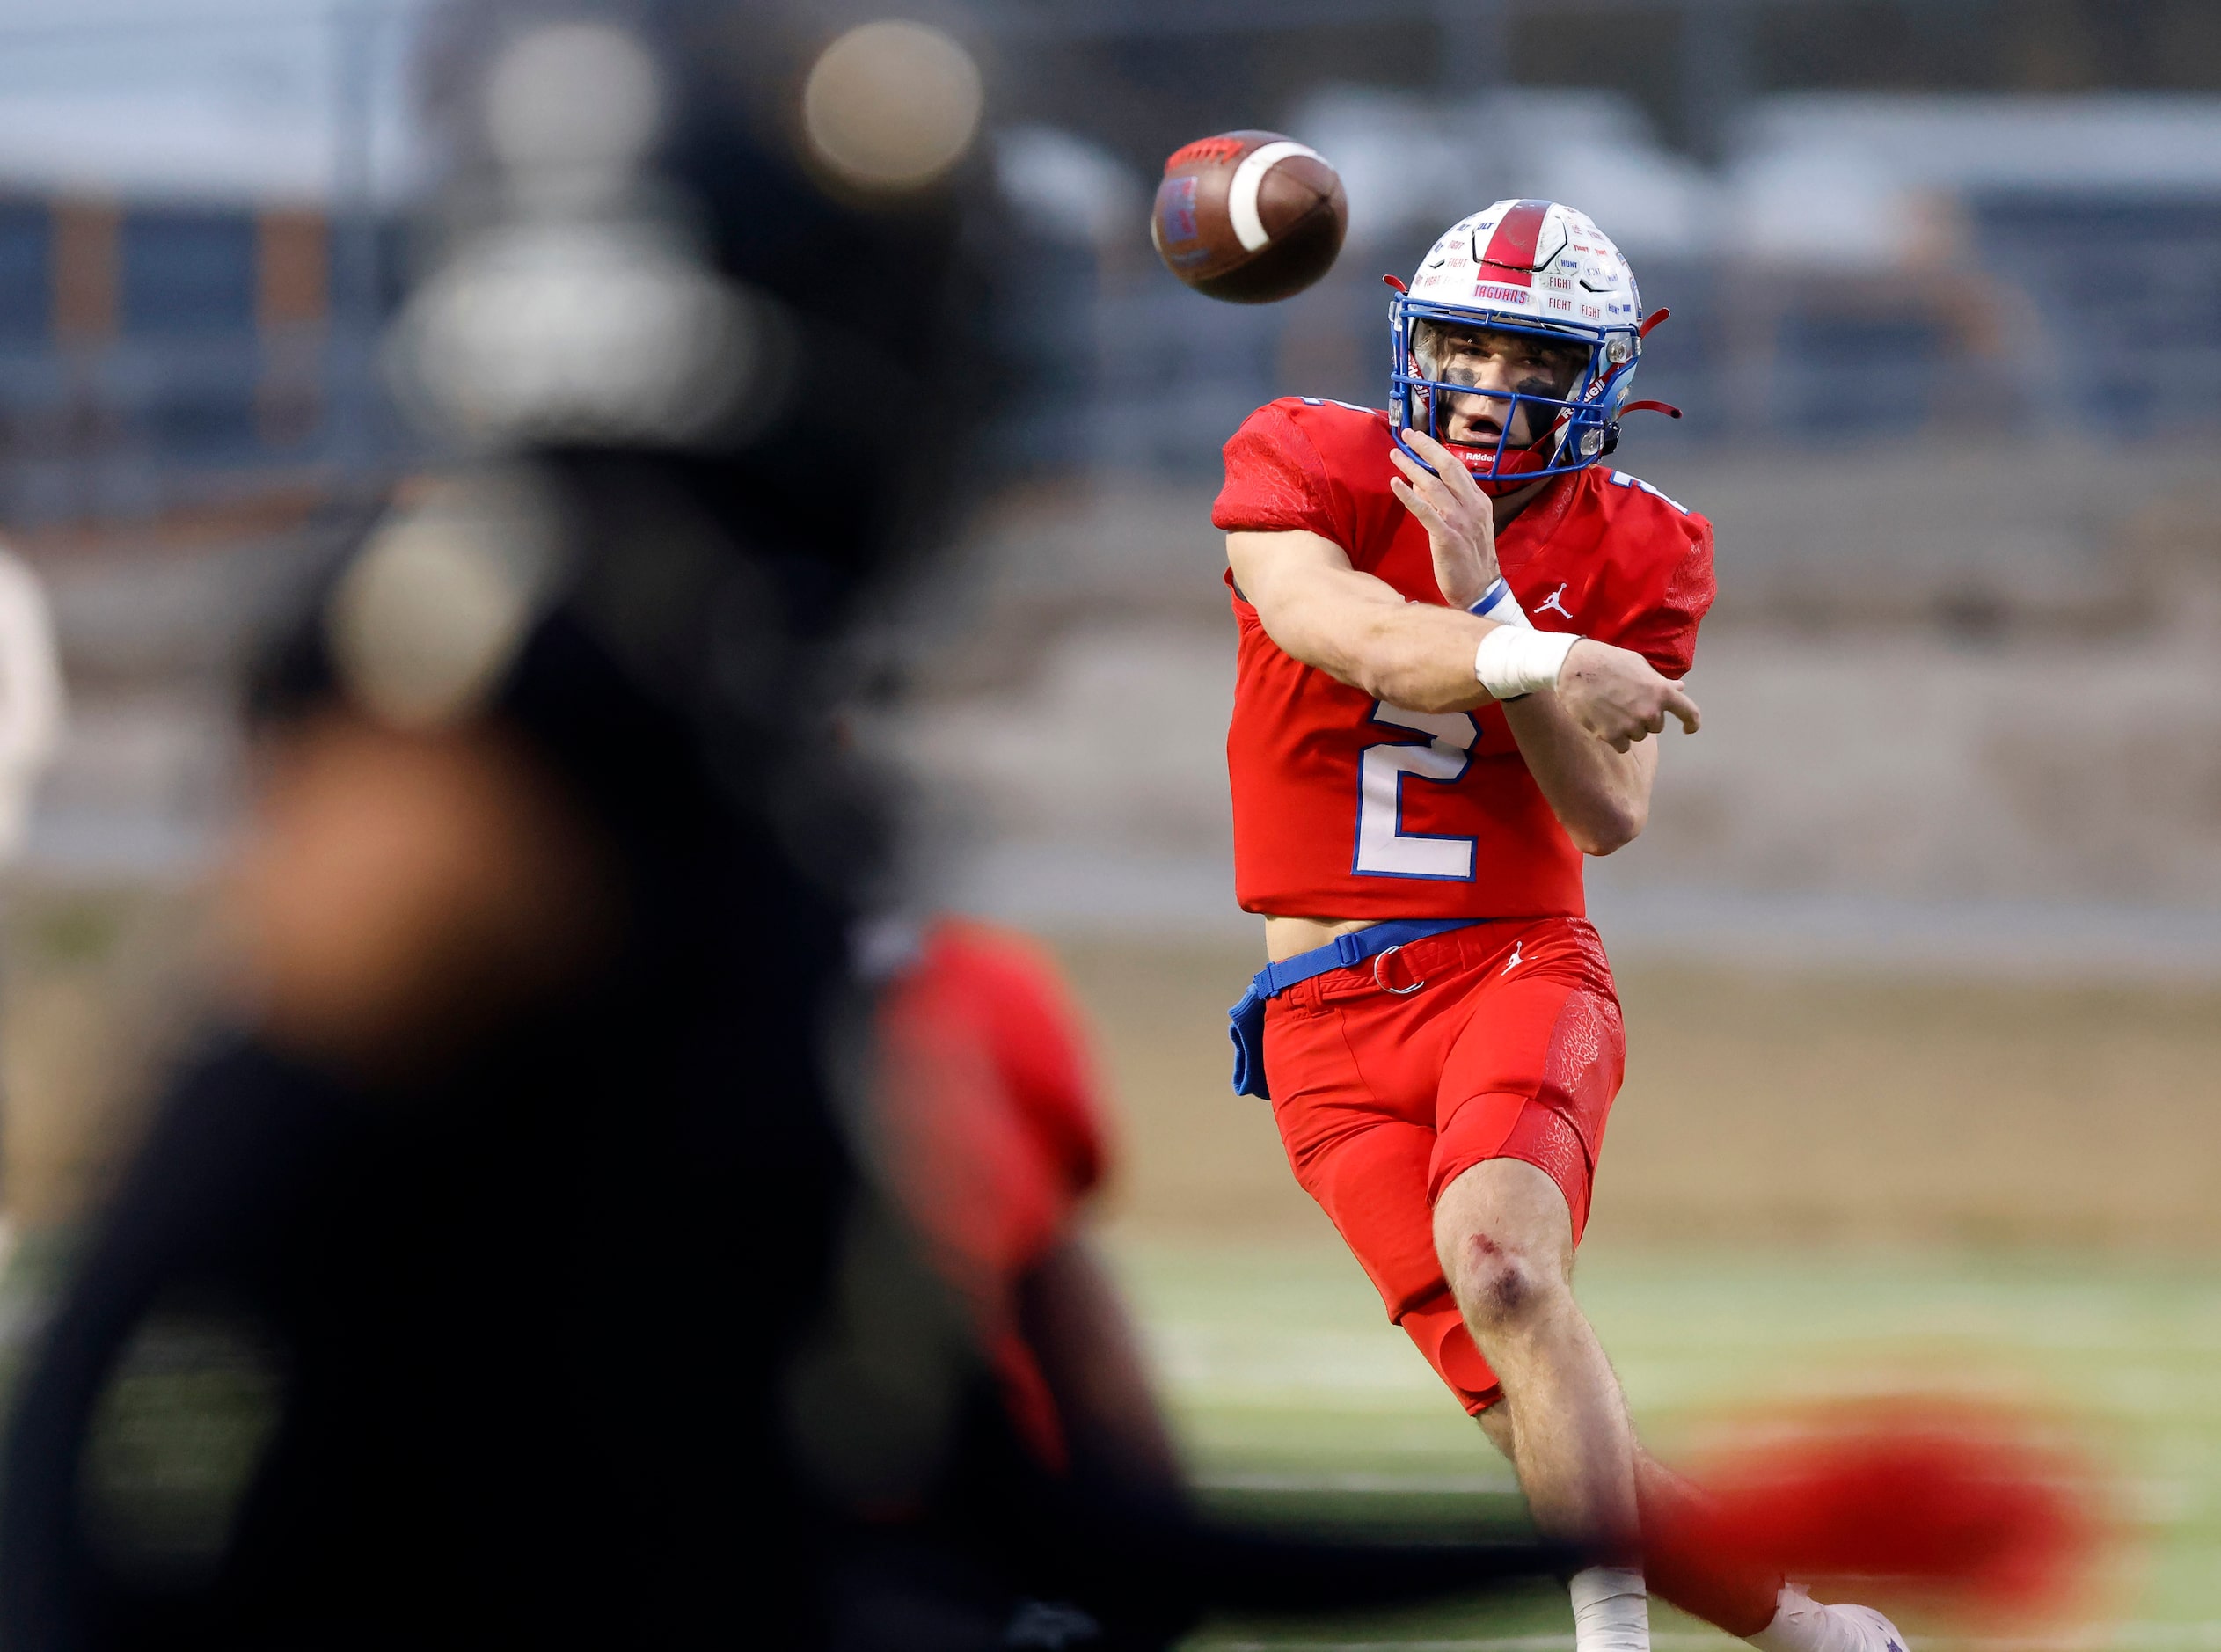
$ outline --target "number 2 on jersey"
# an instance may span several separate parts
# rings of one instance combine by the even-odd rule
[[[1473,876],[1476,840],[1471,837],[1404,833],[1401,830],[1401,788],[1406,776],[1439,783],[1455,782],[1465,773],[1479,729],[1470,713],[1424,713],[1377,702],[1370,720],[1432,736],[1424,744],[1405,742],[1375,744],[1362,750],[1356,844],[1353,869],[1355,874],[1469,881]]]

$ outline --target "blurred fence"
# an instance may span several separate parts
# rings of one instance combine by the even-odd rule
[[[120,344],[86,354],[19,351],[0,355],[7,458],[0,471],[0,515],[17,529],[157,516],[277,492],[322,488],[384,455],[345,435],[347,404],[362,397],[365,340],[324,340],[300,353],[249,333],[192,343]]]
[[[2130,197],[2065,190],[1983,194],[1963,202],[1965,252],[1930,268],[1837,271],[1775,267],[1729,256],[1638,259],[1646,303],[1671,308],[1673,318],[1647,341],[1641,393],[1684,408],[1684,422],[1644,429],[1645,444],[1758,445],[2063,434],[2119,442],[2221,436],[2221,194]],[[1025,468],[1203,473],[1216,469],[1218,446],[1248,411],[1275,395],[1308,392],[1382,406],[1388,370],[1387,299],[1377,276],[1415,265],[1424,243],[1392,252],[1356,248],[1322,287],[1284,304],[1248,310],[1202,301],[1151,267],[1106,273],[1069,245],[1028,249],[1013,296],[1012,340],[1025,364],[1025,397],[1008,423],[1008,454]]]
[[[17,531],[154,519],[274,495],[315,496],[360,475],[383,473],[405,452],[405,437],[377,384],[376,341],[399,290],[399,216],[418,167],[407,81],[410,54],[428,9],[420,0],[334,0],[307,7],[257,0],[207,0],[193,7],[72,6],[24,0],[0,18],[0,521]]]
[[[1546,194],[1589,208],[1634,258],[1647,301],[1675,311],[1650,344],[1642,393],[1682,406],[1689,417],[1642,437],[1697,450],[2062,433],[2124,443],[2221,433],[2221,99],[2186,96],[1936,97],[1791,93],[1752,99],[1710,165],[1668,150],[1628,99],[1596,90],[1509,88],[1451,99],[1321,83],[1294,108],[1255,112],[1317,142],[1344,170],[1356,220],[1341,268],[1295,301],[1254,310],[1208,303],[1178,287],[1147,252],[1144,177],[1075,134],[1033,127],[1002,135],[994,157],[1025,230],[1004,256],[1005,349],[1020,370],[1001,453],[1014,471],[1205,477],[1229,431],[1261,400],[1297,391],[1377,405],[1386,381],[1384,271],[1408,272],[1442,224],[1501,194]],[[33,0],[0,24],[0,522],[17,530],[155,517],[258,495],[315,494],[417,457],[380,384],[375,342],[405,280],[404,216],[427,150],[411,91],[438,7],[423,0],[338,0],[307,9],[245,0],[208,18],[164,8],[122,24]]]

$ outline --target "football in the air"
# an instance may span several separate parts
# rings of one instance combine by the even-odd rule
[[[1275,133],[1243,129],[1199,140],[1172,154],[1156,194],[1151,220],[1151,238],[1165,266],[1183,282],[1210,297],[1235,303],[1262,303],[1286,298],[1315,282],[1332,267],[1344,239],[1348,215],[1342,185],[1333,167],[1312,150]]]

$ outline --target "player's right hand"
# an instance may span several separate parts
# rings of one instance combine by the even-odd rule
[[[1678,720],[1686,733],[1697,733],[1701,721],[1699,708],[1677,683],[1662,676],[1641,654],[1585,637],[1573,645],[1560,672],[1556,691],[1566,710],[1583,729],[1624,754],[1635,743],[1662,730],[1669,715]]]
[[[1390,479],[1390,491],[1428,531],[1437,585],[1446,603],[1455,608],[1471,608],[1499,577],[1493,501],[1480,491],[1468,470],[1448,449],[1424,432],[1407,428],[1402,432],[1405,442],[1427,462],[1423,465],[1400,448],[1391,448],[1390,458],[1402,474]]]

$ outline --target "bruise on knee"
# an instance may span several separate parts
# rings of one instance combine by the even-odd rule
[[[1507,1246],[1482,1232],[1467,1235],[1458,1245],[1453,1289],[1468,1321],[1498,1330],[1508,1330],[1531,1320],[1550,1297],[1553,1287],[1546,1271],[1524,1252]]]

